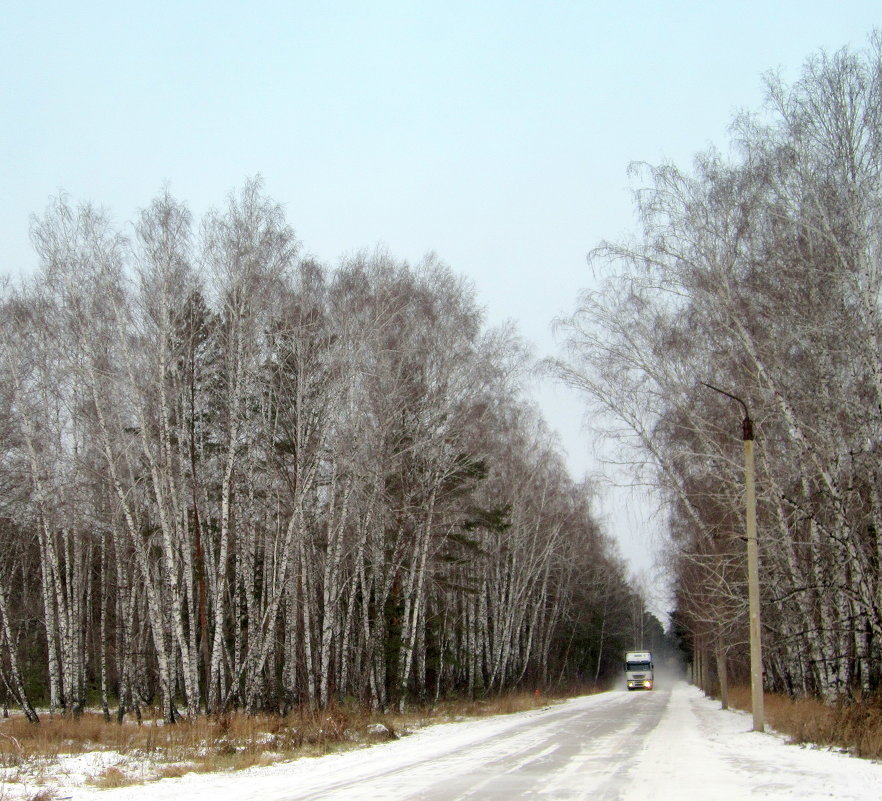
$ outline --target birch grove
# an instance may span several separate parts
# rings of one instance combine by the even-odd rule
[[[333,270],[304,255],[280,205],[264,195],[259,181],[250,181],[196,226],[186,205],[163,190],[126,229],[95,208],[60,196],[31,226],[40,271],[26,283],[4,289],[0,361],[0,665],[6,697],[36,721],[35,705],[74,715],[93,702],[119,720],[158,707],[165,720],[233,709],[278,711],[352,700],[379,708],[611,675],[632,634],[608,597],[633,598],[624,566],[590,514],[591,488],[572,482],[551,434],[523,395],[531,361],[512,330],[486,330],[471,287],[433,256],[413,267],[382,251],[355,254]]]
[[[736,395],[746,403],[756,427],[763,636],[767,686],[832,698],[844,693],[878,691],[882,677],[882,533],[878,460],[882,403],[880,304],[882,255],[882,43],[876,33],[865,50],[810,57],[793,86],[769,74],[765,109],[735,119],[733,151],[728,158],[715,151],[700,154],[690,173],[670,164],[636,169],[644,184],[636,196],[642,231],[632,244],[605,243],[595,254],[596,264],[610,266],[603,289],[584,295],[575,315],[564,323],[570,354],[556,366],[561,377],[582,389],[621,447],[619,454],[658,487],[668,503],[672,538],[671,567],[677,583],[677,620],[694,647],[696,667],[714,653],[722,685],[730,663],[744,674],[747,636],[744,548],[743,474],[738,405],[703,386],[706,382]]]

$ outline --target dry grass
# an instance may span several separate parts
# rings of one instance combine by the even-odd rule
[[[512,691],[501,695],[479,700],[461,700],[439,704],[426,711],[431,716],[451,719],[465,717],[479,717],[503,714],[511,714],[545,706],[554,698],[532,692],[518,691]]]
[[[50,790],[43,789],[27,797],[26,801],[51,801],[55,798],[55,794]]]
[[[844,749],[857,756],[874,759],[882,759],[882,698],[869,698],[831,704],[812,698],[793,699],[783,695],[765,694],[764,699],[765,716],[769,726],[790,738],[791,742],[802,744],[810,743],[826,747]],[[740,709],[751,710],[750,687],[739,687],[730,690],[730,704]]]
[[[29,724],[21,715],[0,721],[0,768],[6,782],[43,782],[57,774],[59,761],[73,755],[96,751],[108,753],[114,764],[87,778],[87,782],[99,788],[111,788],[198,772],[230,771],[308,756],[314,756],[392,739],[431,723],[524,711],[548,705],[550,698],[533,692],[517,692],[482,700],[461,700],[414,708],[403,713],[378,713],[354,704],[336,705],[324,710],[297,709],[285,717],[236,713],[181,721],[168,727],[157,717],[143,719],[145,724],[106,722],[100,714],[88,712],[76,719],[44,715],[38,725]]]
[[[123,771],[116,767],[108,767],[99,774],[88,778],[88,783],[101,789],[109,789],[128,786],[132,784],[139,783],[139,779]]]
[[[172,778],[179,778],[190,772],[194,771],[196,767],[194,763],[188,763],[186,764],[170,764],[160,767],[157,772],[157,779]]]

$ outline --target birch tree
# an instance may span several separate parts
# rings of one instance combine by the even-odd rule
[[[669,165],[641,169],[647,185],[636,194],[643,235],[633,244],[604,244],[594,256],[621,269],[605,294],[586,296],[578,313],[567,323],[572,359],[559,370],[627,426],[636,444],[635,463],[647,460],[671,503],[678,509],[681,542],[680,577],[687,594],[701,600],[692,609],[718,607],[724,620],[738,615],[735,597],[740,566],[730,562],[718,531],[729,528],[740,494],[735,445],[726,443],[722,422],[733,414],[697,397],[699,381],[727,387],[746,400],[758,425],[762,577],[771,681],[786,688],[834,696],[849,688],[876,686],[879,581],[875,475],[871,457],[878,435],[878,280],[880,46],[875,36],[865,52],[813,56],[793,87],[769,75],[766,112],[736,120],[736,153],[728,159],[713,151],[698,156],[691,174]]]
[[[554,439],[523,395],[532,360],[513,329],[486,330],[473,287],[431,254],[414,267],[380,250],[345,259],[336,270],[301,255],[299,243],[279,204],[267,197],[259,180],[249,181],[195,227],[187,206],[163,189],[141,212],[126,236],[105,211],[60,197],[31,226],[41,271],[4,298],[0,352],[0,538],[13,544],[0,560],[0,672],[13,698],[30,714],[43,686],[51,713],[79,714],[87,686],[97,686],[106,719],[115,700],[118,721],[157,704],[165,721],[236,708],[284,712],[297,704],[320,707],[351,696],[380,709],[458,693],[477,695],[526,684],[545,685],[583,673],[585,648],[572,648],[579,624],[605,596],[593,588],[605,572],[605,591],[626,594],[627,581],[590,515],[590,488],[570,481]],[[603,607],[593,677],[621,633],[621,624]]]

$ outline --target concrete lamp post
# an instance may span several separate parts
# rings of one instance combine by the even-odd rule
[[[753,714],[753,731],[764,732],[764,706],[758,568],[758,556],[756,518],[756,501],[754,476],[753,427],[746,404],[739,397],[704,382],[700,382],[706,387],[739,403],[743,409],[744,417],[742,422],[745,468],[746,537],[747,543],[750,653],[752,710]]]

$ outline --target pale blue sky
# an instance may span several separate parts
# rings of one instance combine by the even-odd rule
[[[728,124],[736,110],[760,106],[763,71],[777,67],[794,80],[805,57],[822,48],[863,47],[872,28],[882,25],[882,7],[876,2],[665,2],[296,2],[14,2],[3,0],[0,34],[0,147],[0,274],[24,274],[35,265],[28,238],[28,218],[60,190],[106,207],[120,223],[131,220],[165,182],[199,216],[249,176],[263,174],[269,194],[282,203],[306,250],[333,265],[343,254],[382,243],[396,256],[416,262],[429,250],[473,280],[491,323],[513,318],[541,356],[554,352],[550,319],[572,309],[578,290],[591,282],[584,254],[602,238],[615,238],[634,228],[626,169],[630,161],[671,159],[683,165],[712,142],[725,150]],[[559,429],[576,475],[594,467],[589,438],[579,432],[579,405],[548,387],[537,394],[551,424]],[[608,500],[603,507],[626,552],[635,551],[624,530],[643,526]]]

